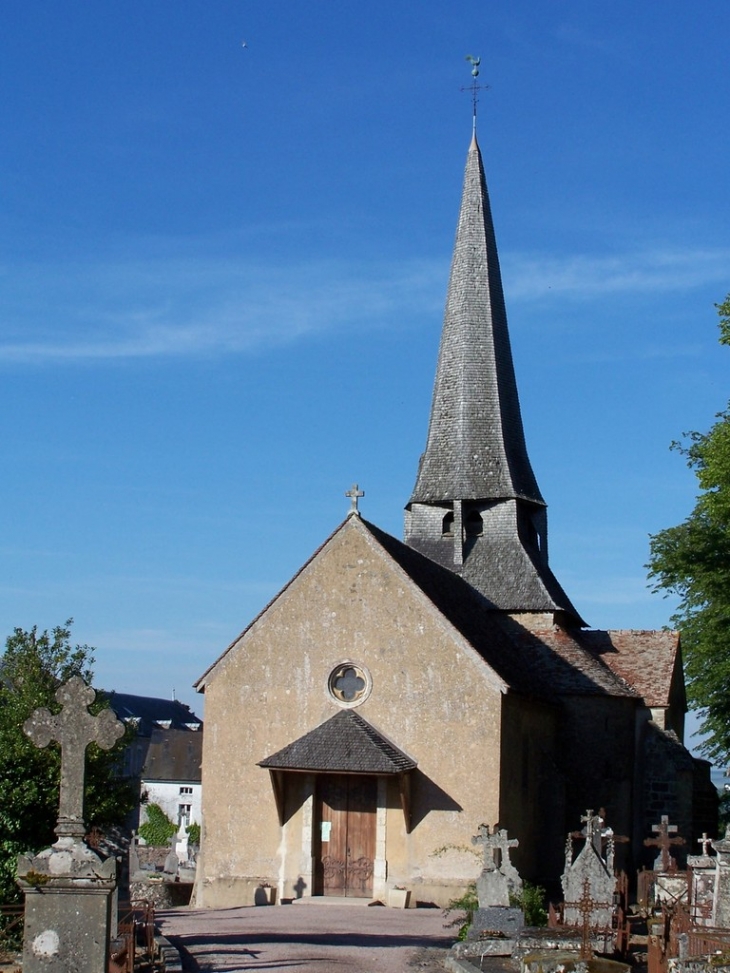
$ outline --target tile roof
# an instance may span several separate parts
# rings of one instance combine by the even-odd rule
[[[259,766],[270,769],[308,771],[337,773],[341,772],[384,775],[404,773],[416,769],[417,763],[387,739],[357,713],[352,710],[342,710],[330,719],[279,751],[259,762]]]
[[[675,677],[679,671],[681,677],[681,657],[679,632],[666,630],[611,630],[585,632],[582,636],[585,645],[622,679],[634,687],[649,707],[669,706]],[[684,703],[683,682],[680,677],[679,689]]]

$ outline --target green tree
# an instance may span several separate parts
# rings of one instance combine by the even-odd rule
[[[39,633],[36,626],[27,632],[17,627],[7,639],[4,655],[0,659],[0,903],[16,899],[15,870],[17,854],[29,851],[35,852],[49,846],[55,839],[54,829],[58,815],[60,768],[60,749],[54,744],[40,750],[23,734],[23,724],[36,708],[44,706],[56,713],[60,708],[55,699],[55,690],[75,674],[92,684],[94,656],[92,648],[85,645],[71,646],[70,618],[64,625]],[[133,806],[135,798],[132,786],[116,777],[121,751],[128,741],[126,734],[111,751],[103,751],[95,745],[88,747],[85,796],[86,825],[103,827],[122,822]],[[109,704],[102,693],[90,709],[96,713]]]
[[[715,422],[707,433],[687,432],[682,443],[673,443],[672,447],[682,453],[696,476],[700,490],[693,510],[684,522],[653,535],[650,540],[649,576],[653,579],[654,590],[677,595],[681,601],[671,621],[681,631],[690,706],[701,711],[701,732],[707,736],[701,748],[713,760],[727,760],[730,755],[730,402],[725,410],[717,414]],[[730,346],[730,293],[722,304],[716,305],[720,318],[720,343]]]

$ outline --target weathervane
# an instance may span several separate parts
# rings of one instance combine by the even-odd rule
[[[478,84],[477,79],[479,75],[479,69],[481,62],[481,58],[468,54],[464,59],[471,64],[471,73],[473,80],[471,85],[467,87],[463,87],[459,90],[465,91],[468,90],[472,92],[473,112],[473,124],[475,130],[476,128],[477,105],[478,99],[478,91],[488,89],[490,85],[482,85]]]

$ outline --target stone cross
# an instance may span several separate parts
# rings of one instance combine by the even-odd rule
[[[351,508],[348,513],[349,515],[358,513],[358,500],[364,496],[364,491],[360,490],[357,483],[352,485],[349,491],[345,491],[345,496],[351,499]]]
[[[581,822],[586,824],[581,833],[585,838],[587,843],[591,843],[600,855],[602,852],[602,833],[604,821],[600,813],[595,816],[592,809],[588,809],[585,815],[581,815]]]
[[[509,839],[507,830],[495,827],[491,830],[489,825],[481,824],[478,828],[478,834],[472,837],[472,844],[479,844],[483,846],[484,854],[484,869],[489,870],[499,869],[503,863],[509,863],[509,849],[518,847],[520,842],[516,839]]]
[[[572,862],[572,839],[579,839],[584,838],[587,844],[592,844],[599,857],[605,858],[608,869],[613,870],[615,843],[628,843],[629,837],[614,834],[613,829],[606,825],[605,818],[606,813],[603,807],[595,815],[592,809],[587,810],[586,814],[581,816],[581,821],[586,826],[579,832],[571,832],[568,836],[566,848],[566,861]]]
[[[654,846],[660,848],[660,855],[656,861],[660,860],[661,870],[666,873],[674,863],[674,859],[670,856],[670,847],[673,845],[677,846],[686,844],[684,839],[678,836],[670,837],[671,834],[676,834],[679,828],[675,825],[669,825],[669,819],[667,815],[662,815],[660,823],[652,826],[652,831],[657,834],[657,838],[648,838],[644,840],[644,845],[649,847]]]
[[[80,840],[84,837],[83,806],[86,749],[91,742],[108,751],[124,733],[124,727],[111,709],[105,709],[96,717],[88,713],[88,706],[95,700],[96,692],[77,675],[56,690],[55,698],[62,707],[61,713],[53,715],[47,708],[38,708],[24,724],[23,730],[38,747],[43,748],[53,741],[58,742],[61,748],[61,770],[59,816],[56,832],[59,838],[66,837]]]
[[[702,837],[696,841],[702,846],[701,854],[706,857],[709,856],[709,848],[711,844],[712,839],[709,838],[706,832],[703,832]]]

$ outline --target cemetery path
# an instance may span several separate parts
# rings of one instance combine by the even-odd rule
[[[216,910],[177,909],[157,913],[160,930],[180,952],[184,973],[247,973],[251,971],[306,971],[310,973],[444,973],[443,960],[454,940],[440,909],[390,909],[386,908],[310,904],[293,906],[251,907]]]

